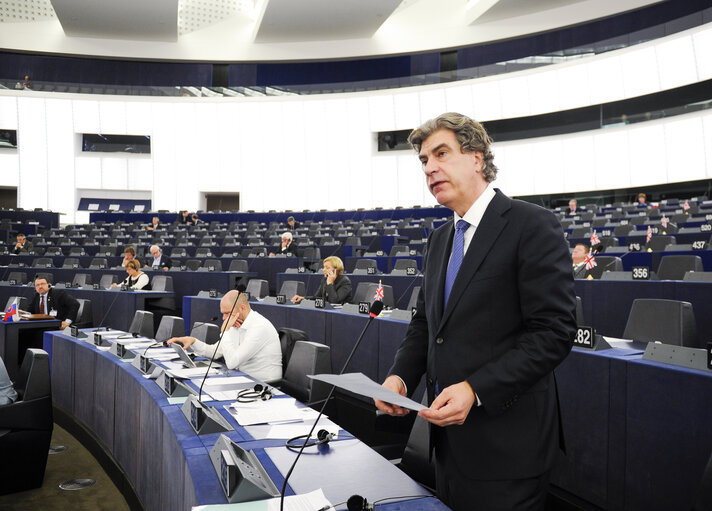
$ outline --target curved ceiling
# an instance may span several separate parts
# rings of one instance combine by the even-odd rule
[[[329,59],[389,55],[454,48],[566,27],[654,4],[659,0],[201,0],[47,0],[0,0],[0,47],[9,50],[126,58],[243,62]]]

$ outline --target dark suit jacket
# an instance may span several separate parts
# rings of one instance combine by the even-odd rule
[[[56,310],[57,314],[56,318],[63,321],[68,319],[75,323],[79,307],[79,302],[73,297],[61,289],[50,288],[48,292],[47,303],[48,310],[44,311],[47,315],[52,310]],[[35,314],[39,314],[39,294],[35,293],[31,302],[28,308],[28,312]]]
[[[337,277],[332,285],[326,285],[326,277],[322,278],[320,285],[314,296],[308,298],[312,299],[316,297],[325,298],[327,302],[332,303],[344,304],[351,299],[352,285],[349,278],[342,274]]]
[[[517,479],[539,476],[553,465],[559,446],[558,404],[552,371],[569,353],[575,330],[575,300],[570,255],[559,222],[551,212],[532,204],[510,199],[497,190],[475,232],[450,295],[447,308],[443,310],[444,281],[454,233],[452,219],[431,234],[423,262],[424,278],[415,313],[389,374],[396,374],[404,380],[409,392],[413,392],[425,372],[429,403],[434,399],[436,381],[439,389],[467,380],[483,405],[474,405],[462,426],[431,427],[431,440],[437,449],[448,449],[458,469],[475,479]]]
[[[13,250],[15,254],[17,254],[29,252],[33,250],[33,245],[30,241],[26,240],[22,247],[18,249],[19,248],[14,248]]]
[[[584,279],[588,276],[588,271],[585,264],[581,264],[573,268],[573,275],[575,279]]]
[[[283,250],[280,243],[280,250],[276,253],[285,255],[287,254],[291,254],[296,257],[297,255],[298,257],[298,248],[297,244],[293,241],[285,248]]]
[[[166,268],[170,269],[172,266],[172,261],[165,253],[161,253],[160,268]],[[149,255],[145,262],[146,266],[153,267],[154,259],[152,255]]]

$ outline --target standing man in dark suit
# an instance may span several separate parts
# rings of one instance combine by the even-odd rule
[[[31,314],[45,314],[53,316],[62,321],[61,328],[64,329],[72,323],[76,321],[80,303],[73,297],[64,291],[59,289],[52,288],[47,280],[45,276],[37,276],[34,282],[36,293],[33,297],[28,309]]]
[[[455,510],[540,510],[545,506],[550,471],[560,448],[560,421],[553,369],[569,354],[575,330],[575,297],[569,252],[559,222],[551,212],[530,203],[510,199],[490,184],[496,177],[490,138],[482,126],[464,115],[449,113],[427,122],[410,134],[409,141],[418,153],[430,191],[441,204],[454,211],[454,218],[431,234],[424,259],[424,277],[415,312],[384,386],[404,396],[413,392],[424,374],[430,406],[418,414],[430,423],[431,443],[435,451],[438,497]],[[378,408],[395,416],[408,411],[378,400]]]

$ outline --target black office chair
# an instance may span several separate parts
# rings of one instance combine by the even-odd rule
[[[269,295],[269,285],[267,281],[263,279],[250,279],[247,285],[246,290],[249,294],[251,300],[254,299],[261,299]]]
[[[414,422],[400,462],[397,466],[409,476],[432,492],[434,491],[436,485],[435,466],[434,460],[430,455],[430,431],[429,424],[422,418],[416,417]],[[421,404],[428,406],[426,393],[421,401]]]
[[[406,245],[393,245],[389,253],[390,258],[391,257],[398,256],[405,256],[409,255],[410,251],[409,247]]]
[[[297,341],[310,341],[307,333],[301,330],[293,328],[283,327],[278,329],[278,332],[280,340],[282,355],[282,364],[283,372],[286,371],[294,346]]]
[[[378,272],[377,261],[373,259],[362,258],[357,260],[353,273],[354,274],[376,274],[380,272]],[[371,269],[369,273],[369,268],[373,268]]]
[[[26,297],[18,296],[10,296],[7,302],[3,311],[7,311],[12,305],[15,300],[17,300],[18,309],[26,311],[28,306],[28,300]]]
[[[666,344],[697,348],[699,347],[695,318],[692,305],[688,302],[658,299],[636,299],[633,303],[622,338],[645,342],[659,341]]]
[[[108,275],[103,275],[100,280],[100,287],[103,289],[109,289],[113,283],[117,283],[119,278],[115,275],[107,274]]]
[[[92,287],[92,278],[90,274],[78,273],[74,275],[72,282],[72,287],[78,287],[82,288],[87,287]]]
[[[189,335],[208,344],[212,344],[216,343],[220,336],[220,330],[218,326],[211,323],[194,323],[194,324]]]
[[[659,252],[664,250],[667,245],[674,244],[677,242],[675,236],[653,236],[647,244],[645,249],[650,249],[654,252]]]
[[[421,288],[421,286],[415,286],[412,291],[411,294],[406,310],[412,310],[416,308],[418,296]]]
[[[306,295],[306,287],[304,282],[300,281],[287,280],[283,282],[278,294],[284,295],[288,301],[295,295],[304,296]]]
[[[282,391],[305,403],[325,399],[329,392],[329,386],[321,382],[315,381],[306,375],[325,374],[331,373],[330,347],[323,344],[309,341],[297,341],[294,345],[288,364],[284,372],[280,387]]]
[[[10,272],[8,276],[8,281],[15,281],[17,285],[23,285],[27,283],[27,274],[24,272]]]
[[[63,268],[68,269],[79,268],[80,266],[80,262],[78,258],[66,257],[63,262],[62,267]]]
[[[89,268],[92,269],[100,269],[107,268],[107,258],[95,257],[90,261],[90,265]]]
[[[606,271],[623,271],[623,266],[622,259],[616,256],[612,256],[598,255],[600,256],[595,256],[596,266],[589,270],[587,274],[591,275],[594,279],[600,279],[602,274]]]
[[[696,271],[686,271],[683,279],[684,281],[695,282],[712,282],[712,272]]]
[[[584,318],[581,298],[578,296],[576,296],[576,322],[578,326],[584,325]]]
[[[248,264],[246,260],[242,259],[233,259],[230,264],[229,269],[229,271],[231,271],[248,272]]]
[[[32,264],[32,268],[38,268],[54,267],[53,260],[52,258],[48,257],[37,257],[33,260]]]
[[[185,248],[173,248],[171,252],[170,257],[174,258],[187,257],[187,252]]]
[[[665,255],[660,261],[657,273],[660,280],[682,280],[687,271],[703,272],[704,270],[701,257],[693,255]]]
[[[137,310],[134,315],[133,319],[128,331],[130,333],[149,338],[153,338],[154,334],[154,318],[153,313],[142,310]]]
[[[418,273],[416,260],[412,259],[397,259],[390,274],[393,275],[408,275],[408,269],[412,268],[415,273],[410,273],[413,275]]]
[[[45,256],[60,256],[64,255],[61,248],[56,246],[52,247],[49,247],[45,252]]]
[[[18,394],[18,401],[0,407],[0,430],[10,430],[4,434],[0,434],[0,451],[3,457],[0,467],[0,495],[42,487],[53,428],[53,415],[51,391],[49,355],[41,349],[27,348],[15,387]]]
[[[77,299],[80,305],[77,314],[77,318],[75,323],[72,323],[79,328],[87,328],[93,326],[93,318],[92,305],[91,300],[85,299]]]
[[[215,271],[222,271],[222,262],[218,259],[206,259],[203,264],[202,268],[208,269],[212,267]]]
[[[185,265],[189,271],[197,271],[200,267],[201,263],[199,260],[195,259],[190,259],[186,260]]]
[[[155,335],[156,341],[164,341],[174,337],[181,337],[185,335],[185,324],[183,318],[176,316],[163,316],[161,320]]]

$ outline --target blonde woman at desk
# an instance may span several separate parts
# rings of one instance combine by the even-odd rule
[[[125,285],[130,289],[135,290],[150,289],[149,281],[150,282],[148,275],[140,271],[140,266],[137,260],[129,260],[126,264],[126,271],[128,275],[126,279],[120,283],[113,283],[111,287],[115,287]]]

